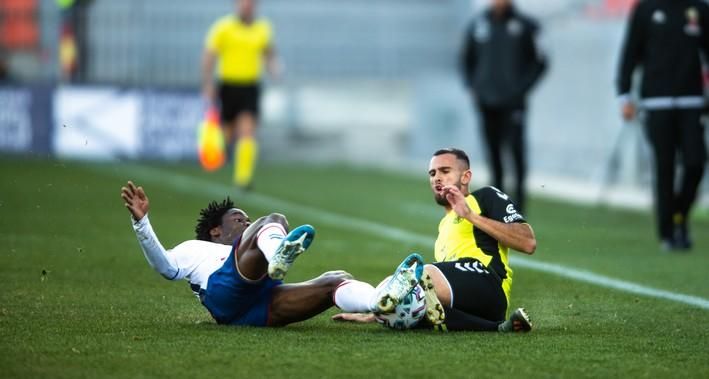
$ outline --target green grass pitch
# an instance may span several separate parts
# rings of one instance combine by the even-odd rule
[[[396,332],[377,326],[332,323],[333,309],[311,320],[279,329],[217,327],[191,293],[186,282],[166,282],[147,265],[137,243],[118,192],[128,178],[144,186],[152,202],[151,221],[164,245],[170,247],[192,236],[198,210],[210,199],[229,194],[227,171],[209,175],[190,165],[96,164],[0,157],[0,378],[207,377],[279,378],[454,377],[709,377],[709,310],[681,303],[632,294],[520,267],[516,267],[511,306],[526,306],[535,321],[535,330],[528,334]],[[366,281],[377,283],[410,251],[419,251],[429,261],[441,210],[433,203],[423,167],[419,178],[382,171],[339,167],[268,165],[260,166],[253,194],[230,194],[253,217],[277,210],[287,214],[292,225],[311,222],[319,231],[312,248],[295,264],[286,281],[302,281],[328,270],[343,269]],[[667,254],[657,250],[651,214],[571,205],[536,198],[531,201],[528,217],[538,237],[538,252],[531,259],[577,268],[659,289],[709,299],[709,222],[706,218],[693,224],[696,249],[689,254]],[[366,225],[391,227],[431,238],[430,243],[372,232]]]

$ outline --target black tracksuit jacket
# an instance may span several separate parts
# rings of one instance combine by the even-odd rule
[[[703,0],[642,0],[636,6],[631,15],[621,56],[617,84],[618,95],[625,96],[630,92],[633,72],[636,67],[643,67],[641,94],[642,101],[649,109],[682,107],[681,103],[690,104],[694,102],[680,101],[694,99],[699,101],[703,94],[702,65],[702,56],[709,52],[709,6]],[[697,108],[702,107],[695,101],[695,105],[687,108]]]
[[[532,87],[546,70],[546,59],[536,46],[535,37],[539,30],[538,23],[517,11],[515,7],[510,7],[501,18],[495,18],[490,10],[483,13],[473,20],[466,31],[461,59],[461,67],[465,83],[475,94],[479,105],[496,108],[520,108],[525,106],[526,97]]]

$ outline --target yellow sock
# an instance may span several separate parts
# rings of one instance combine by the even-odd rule
[[[258,150],[258,146],[254,137],[246,137],[238,140],[234,157],[234,183],[241,187],[245,187],[249,185],[252,179],[256,161]]]
[[[684,221],[684,217],[682,213],[675,213],[673,216],[673,222],[675,225],[679,225],[683,223]]]

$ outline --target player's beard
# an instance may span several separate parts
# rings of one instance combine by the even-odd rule
[[[437,193],[434,194],[434,199],[438,205],[440,205],[444,207],[448,207],[451,205],[450,204],[444,195]]]
[[[444,195],[434,190],[434,199],[437,204],[446,208],[451,207],[450,203]],[[460,180],[453,185],[457,188],[461,188],[462,187],[462,183]]]

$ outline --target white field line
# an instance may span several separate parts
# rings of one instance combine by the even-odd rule
[[[307,219],[334,227],[362,232],[385,239],[401,242],[415,243],[432,250],[434,237],[415,233],[387,225],[334,213],[261,194],[240,192],[232,186],[200,179],[186,175],[178,174],[139,165],[129,165],[125,166],[117,166],[114,173],[125,178],[134,180],[139,184],[144,181],[168,185],[178,191],[189,193],[201,192],[219,199],[229,194],[238,195],[237,201],[242,200],[251,205],[276,211],[287,215],[296,213]],[[523,256],[516,255],[510,257],[512,266],[525,268],[620,291],[644,296],[669,300],[709,310],[709,299],[650,287],[628,281],[617,279],[562,265],[544,262]]]

